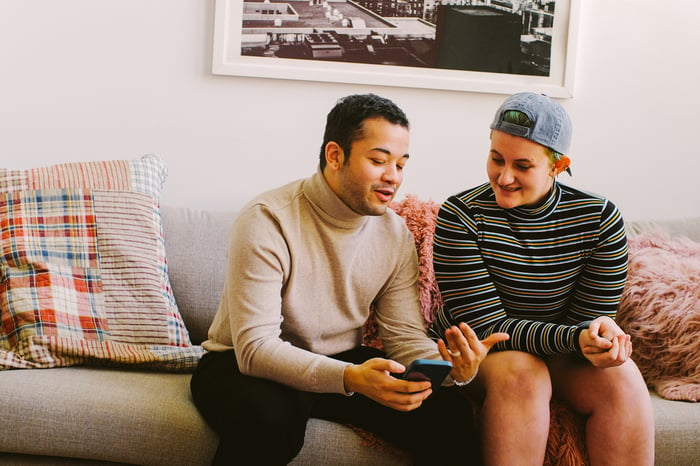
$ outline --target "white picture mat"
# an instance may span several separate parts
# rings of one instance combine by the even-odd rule
[[[573,96],[578,17],[581,0],[557,0],[553,30],[550,72],[549,77],[501,73],[493,73],[400,66],[350,63],[330,61],[246,56],[241,55],[241,44],[243,0],[216,0],[215,15],[212,73],[219,75],[224,75],[364,84],[507,94],[524,91],[541,92],[553,97],[569,98]]]

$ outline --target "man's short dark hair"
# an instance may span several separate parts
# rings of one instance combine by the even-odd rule
[[[409,122],[404,112],[394,103],[390,100],[370,93],[352,95],[339,99],[335,106],[328,114],[324,136],[320,151],[319,159],[321,170],[325,168],[326,163],[325,156],[325,148],[328,142],[336,142],[346,154],[345,163],[347,163],[352,143],[363,136],[363,123],[366,119],[378,117],[382,118],[393,124],[397,124],[409,129]]]

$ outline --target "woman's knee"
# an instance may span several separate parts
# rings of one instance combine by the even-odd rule
[[[570,359],[568,364],[562,364],[551,367],[556,395],[584,415],[589,415],[597,412],[612,413],[639,413],[647,416],[651,411],[651,403],[646,385],[642,376],[634,362],[630,359],[620,366],[605,368],[597,368],[586,362],[578,359]]]
[[[516,351],[504,351],[491,354],[487,357],[480,368],[480,373],[483,377],[486,384],[486,393],[496,390],[500,393],[511,394],[521,399],[526,398],[550,399],[551,395],[551,383],[547,366],[540,357],[527,353]]]
[[[645,381],[635,363],[631,360],[627,360],[625,363],[617,367],[601,369],[599,374],[606,379],[601,385],[605,388],[601,394],[601,404],[614,402],[619,405],[627,405],[633,407],[640,407],[644,404],[651,404]]]

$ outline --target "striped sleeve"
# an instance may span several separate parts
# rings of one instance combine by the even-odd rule
[[[611,202],[606,202],[601,216],[599,241],[582,270],[570,304],[570,311],[567,315],[566,324],[575,324],[604,315],[615,318],[627,276],[628,268],[628,254],[626,233],[623,219],[618,209]]]

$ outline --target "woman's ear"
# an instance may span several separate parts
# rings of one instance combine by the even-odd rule
[[[570,158],[567,156],[563,155],[554,163],[554,167],[555,175],[558,175],[564,171],[568,170],[571,162]]]

